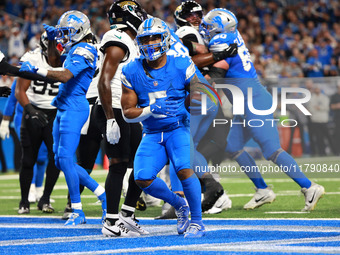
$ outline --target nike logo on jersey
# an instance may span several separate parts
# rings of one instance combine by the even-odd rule
[[[119,39],[123,38],[120,36],[120,37],[116,35],[114,36],[117,37]]]
[[[307,202],[312,203],[313,202],[315,195],[316,192],[314,192],[312,198]]]
[[[117,236],[121,236],[121,231],[120,230],[117,232],[114,231],[109,229],[110,228],[108,228],[104,226],[104,228]]]

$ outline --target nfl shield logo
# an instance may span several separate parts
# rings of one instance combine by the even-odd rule
[[[154,81],[153,84],[154,86],[158,86],[158,82],[156,81]]]

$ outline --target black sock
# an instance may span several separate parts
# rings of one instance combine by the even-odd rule
[[[129,164],[125,162],[121,162],[116,164],[110,165],[109,170],[109,172],[106,179],[105,186],[106,195],[108,203],[107,204],[107,213],[110,214],[118,214],[122,188],[123,179],[127,169],[127,164]]]
[[[50,203],[50,196],[57,181],[60,173],[60,171],[55,165],[55,164],[54,160],[50,160],[46,169],[46,174],[44,190],[43,194],[40,200],[46,202],[46,203]]]
[[[135,182],[134,177],[134,171],[132,171],[129,177],[129,184],[125,200],[124,204],[131,207],[135,208],[136,206],[136,204],[142,192],[142,191],[137,185]]]

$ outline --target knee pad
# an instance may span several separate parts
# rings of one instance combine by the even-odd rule
[[[24,156],[22,159],[22,167],[25,168],[33,168],[33,167],[35,163],[35,161],[31,158],[33,157],[29,157],[25,156],[27,157]]]
[[[270,160],[274,163],[276,163],[278,157],[284,150],[281,148],[280,148],[273,153],[272,154],[268,159],[269,160]]]
[[[60,166],[60,170],[64,171],[62,172],[68,171],[71,167],[73,163],[74,165],[73,158],[71,157],[58,157],[58,165]],[[56,164],[57,166],[57,163]]]

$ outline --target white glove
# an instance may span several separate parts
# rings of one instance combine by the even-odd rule
[[[9,130],[9,120],[4,120],[4,118],[1,122],[0,127],[0,135],[1,139],[4,139],[9,138],[10,131]]]
[[[106,137],[108,142],[113,145],[119,142],[120,136],[120,129],[115,119],[109,119],[107,120],[106,131]]]
[[[0,51],[0,62],[5,58],[4,54]]]

